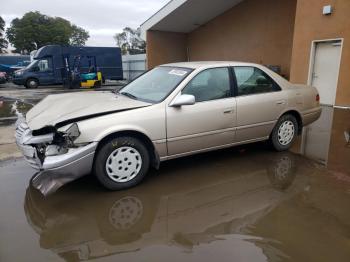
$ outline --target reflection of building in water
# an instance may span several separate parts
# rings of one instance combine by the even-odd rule
[[[41,247],[51,250],[67,260],[84,260],[139,250],[156,245],[174,246],[191,253],[195,248],[215,242],[225,237],[232,237],[243,245],[249,245],[272,258],[281,252],[266,241],[263,252],[253,243],[262,239],[249,235],[250,227],[263,217],[267,215],[281,203],[291,198],[304,190],[307,184],[304,174],[305,170],[301,170],[300,175],[296,176],[296,161],[305,161],[290,153],[255,153],[249,157],[229,153],[213,158],[213,153],[206,160],[204,155],[183,163],[182,167],[173,173],[174,167],[163,170],[162,175],[150,182],[124,192],[102,193],[92,197],[91,192],[76,192],[73,185],[68,189],[60,191],[46,199],[32,188],[28,188],[25,201],[25,209],[28,220],[39,235]],[[190,166],[196,166],[197,174]]]
[[[322,107],[322,113],[320,119],[304,129],[302,135],[302,142],[300,150],[302,154],[314,159],[323,164],[327,166],[328,160],[328,156],[330,147],[330,143],[331,137],[334,111],[333,107]]]
[[[309,126],[305,127],[301,139],[300,147],[297,151],[310,158],[314,159],[323,164],[329,169],[347,174],[350,176],[350,148],[344,136],[344,132],[348,132],[350,129],[350,110],[333,108],[334,107],[323,107],[322,114],[319,120]]]

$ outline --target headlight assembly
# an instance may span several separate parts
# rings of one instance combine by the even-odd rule
[[[71,124],[65,132],[67,137],[70,138],[71,141],[73,141],[80,136],[80,133],[77,123],[72,123],[74,124]]]

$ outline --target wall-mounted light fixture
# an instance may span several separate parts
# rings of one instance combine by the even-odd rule
[[[326,5],[328,6],[324,6],[323,9],[323,15],[331,15],[333,11],[333,9],[331,5]]]

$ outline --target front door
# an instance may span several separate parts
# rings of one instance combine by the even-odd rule
[[[40,84],[54,84],[55,82],[54,71],[51,57],[47,57],[38,61],[38,69],[37,73],[39,80]]]
[[[320,96],[320,104],[333,105],[335,104],[336,94],[340,64],[341,54],[341,41],[333,41],[331,42],[320,42],[316,44],[313,71],[311,78],[311,84],[318,89]]]
[[[196,75],[182,91],[182,94],[190,94],[195,96],[196,102],[194,105],[188,105],[180,107],[167,107],[167,135],[168,155],[173,155],[191,152],[220,146],[233,143],[235,133],[236,109],[236,101],[232,94],[232,89],[229,70],[228,68],[212,68],[203,71]]]

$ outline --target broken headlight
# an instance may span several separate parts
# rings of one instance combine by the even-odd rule
[[[61,132],[56,133],[55,139],[52,144],[46,146],[45,151],[45,155],[48,156],[52,156],[59,155],[67,153],[69,148],[75,147],[74,142],[74,140],[80,136],[80,132],[77,124],[73,123],[64,130],[60,131]]]
[[[72,142],[81,135],[80,134],[80,133],[77,123],[74,123],[72,124],[67,128],[65,132],[65,136],[69,138]]]

